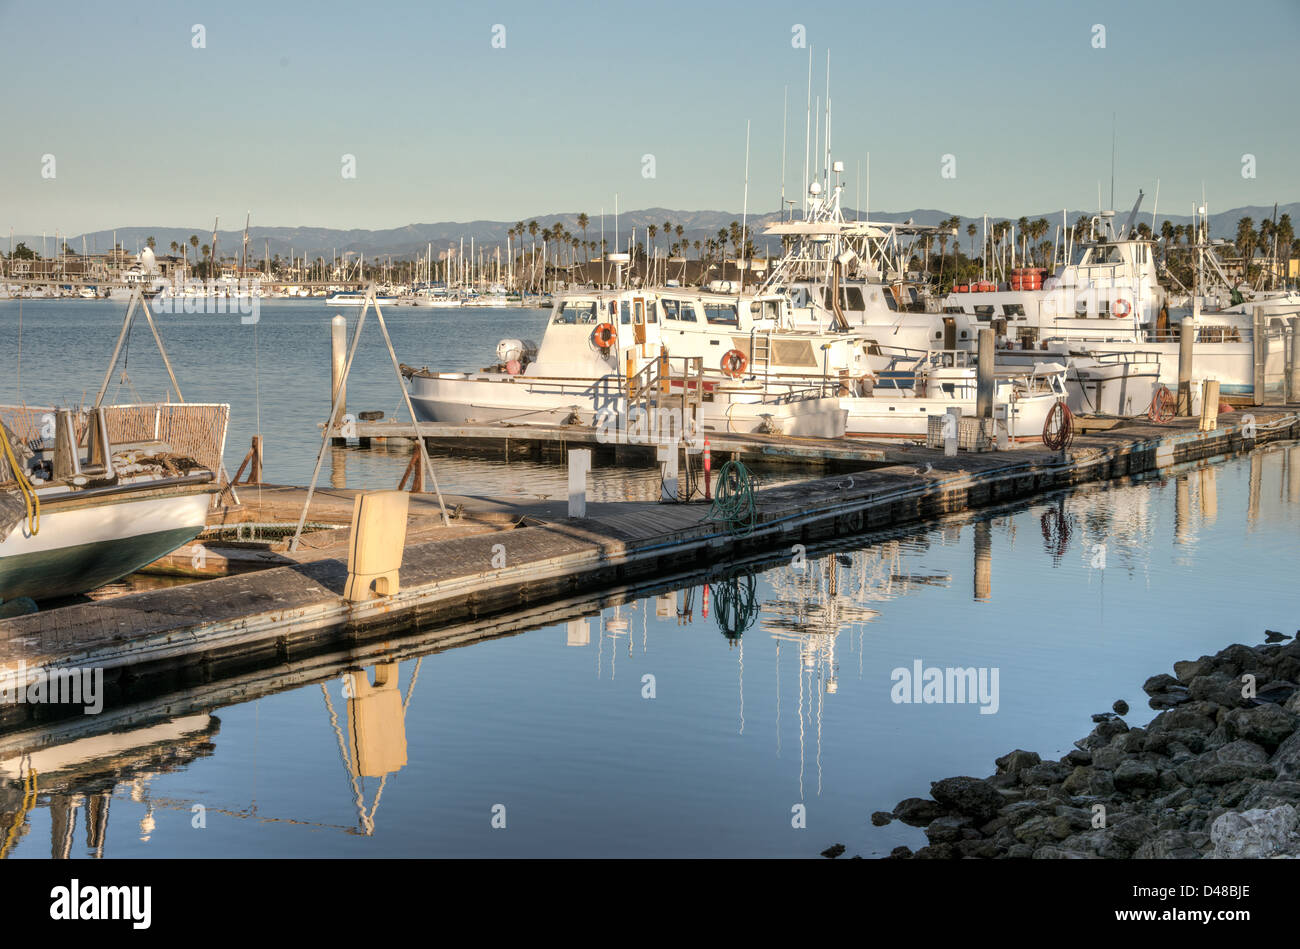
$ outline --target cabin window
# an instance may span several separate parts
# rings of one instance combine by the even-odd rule
[[[1022,304],[1003,304],[1003,311],[1004,315],[1009,317],[1016,316],[1023,317],[1025,313],[1024,308]]]
[[[995,308],[993,305],[978,305],[974,307],[977,321],[988,322],[994,314]]]
[[[662,307],[665,321],[678,321],[680,318],[679,313],[680,301],[668,299],[664,299],[659,302]]]
[[[564,301],[559,311],[551,322],[555,325],[593,324],[597,322],[597,304],[593,301]]]
[[[680,301],[680,306],[679,317],[682,322],[698,322],[694,304],[689,301]]]
[[[646,322],[650,324],[654,324],[658,322],[657,310],[655,302],[649,301],[645,303],[646,313]]]
[[[944,306],[942,312],[945,314],[960,314],[964,312],[963,308],[959,306]]]
[[[774,321],[778,319],[779,311],[779,306],[777,301],[771,300],[757,300],[750,303],[751,318],[754,320],[770,320]]]
[[[704,302],[704,308],[706,319],[710,324],[723,324],[738,325],[737,306],[732,303],[716,303]]]
[[[622,325],[630,325],[631,321],[631,308],[629,302],[625,301],[621,301],[619,305],[620,309],[620,321]]]
[[[859,287],[850,287],[845,290],[847,301],[846,309],[858,311],[865,310],[865,304],[862,289]]]

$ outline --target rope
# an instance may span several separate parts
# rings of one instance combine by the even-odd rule
[[[723,636],[734,643],[753,625],[760,611],[756,591],[755,577],[751,574],[745,574],[710,585],[715,607],[715,620]]]
[[[705,521],[724,521],[731,533],[740,536],[745,536],[753,532],[757,524],[756,508],[751,475],[742,462],[728,460],[719,470],[716,495]]]
[[[40,521],[40,500],[16,458],[8,434],[8,430],[0,426],[0,441],[3,445],[4,454],[11,468],[20,491],[24,498],[29,536],[34,536],[39,533]]]

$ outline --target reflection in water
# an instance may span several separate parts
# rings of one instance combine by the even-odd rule
[[[244,823],[330,830],[359,839],[416,833],[409,810],[379,812],[384,796],[426,794],[430,767],[446,768],[442,729],[451,677],[484,691],[515,673],[502,660],[505,635],[545,625],[558,633],[542,643],[589,684],[590,665],[571,650],[592,648],[603,689],[540,689],[547,703],[575,717],[532,723],[522,711],[518,679],[494,697],[505,715],[497,732],[462,721],[458,740],[472,748],[489,735],[470,770],[551,741],[521,773],[511,793],[524,798],[546,772],[542,762],[565,744],[600,741],[599,721],[610,695],[624,695],[628,675],[639,689],[640,663],[653,651],[662,674],[685,675],[674,656],[693,669],[711,665],[712,695],[696,696],[704,715],[669,731],[681,756],[679,784],[708,779],[735,748],[719,739],[694,747],[716,725],[757,762],[747,784],[820,798],[818,807],[831,807],[846,780],[871,781],[853,767],[882,754],[909,762],[927,742],[966,742],[962,720],[944,719],[891,718],[883,670],[899,661],[899,649],[946,648],[961,661],[1006,631],[1005,610],[1018,615],[1030,643],[1037,610],[1050,603],[1076,610],[1100,594],[1075,578],[1100,576],[1117,567],[1135,581],[1125,613],[1136,617],[1142,587],[1170,585],[1167,568],[1219,564],[1224,543],[1240,549],[1239,532],[1293,531],[1294,512],[1273,505],[1300,504],[1300,446],[1256,452],[1219,478],[1223,465],[1203,464],[1167,471],[1164,480],[1106,485],[977,517],[954,517],[937,528],[910,535],[900,532],[857,549],[832,545],[786,561],[760,560],[671,589],[619,590],[548,610],[542,620],[501,618],[479,624],[504,638],[432,658],[433,668],[458,670],[437,687],[425,686],[424,720],[410,715],[424,656],[442,648],[425,630],[361,653],[327,655],[297,678],[259,671],[144,703],[100,716],[24,726],[28,730],[0,736],[0,856],[45,854],[31,830],[48,819],[49,853],[57,858],[139,852],[141,842],[180,848],[176,823],[158,825],[164,811],[177,812],[183,829],[201,811]],[[251,732],[253,791],[246,806],[219,806],[205,779],[188,793],[156,794],[156,786],[214,755],[219,722],[210,709],[247,707],[255,724],[263,702],[304,694],[304,684],[322,691],[297,718],[261,723],[285,742],[345,781],[305,780],[295,770],[279,788],[298,813],[263,814],[257,792],[257,724]],[[1074,662],[1082,682],[1093,676],[1080,645],[1065,641],[1044,653],[1049,670]],[[240,769],[250,753],[226,739],[205,768]],[[638,744],[637,718],[623,717],[613,727],[624,745]],[[1016,548],[1016,525],[1033,530],[1036,521],[1043,540]],[[312,813],[343,805],[349,822],[312,819]],[[798,773],[782,747],[792,731],[798,737]],[[1006,578],[998,598],[992,584],[995,549]],[[844,669],[856,651],[856,685],[843,688]],[[438,791],[468,779],[448,767]],[[900,599],[923,596],[924,614]],[[602,767],[616,770],[627,763],[600,757]],[[939,641],[926,624],[954,632]],[[746,644],[750,649],[750,690],[746,696]],[[555,793],[568,794],[572,778],[564,777]],[[936,773],[954,773],[945,762],[935,762]],[[1220,483],[1237,488],[1221,501]],[[1115,644],[1100,662],[1115,664]],[[970,586],[952,579],[970,570]],[[852,741],[875,740],[863,752]],[[225,792],[243,794],[237,780]],[[902,628],[890,618],[912,617]]]

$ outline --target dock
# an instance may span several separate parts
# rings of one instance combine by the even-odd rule
[[[418,635],[435,642],[441,634],[464,635],[464,623],[525,610],[645,580],[724,566],[743,556],[791,551],[794,545],[848,538],[869,539],[870,532],[1032,498],[1092,482],[1143,475],[1300,436],[1300,408],[1268,406],[1220,417],[1214,429],[1200,432],[1195,417],[1157,424],[1142,419],[1079,435],[1063,453],[1039,449],[946,455],[940,450],[901,446],[889,450],[884,463],[755,492],[753,522],[744,525],[711,519],[708,503],[597,502],[588,504],[586,517],[570,519],[565,501],[514,501],[447,496],[447,506],[458,511],[450,528],[425,523],[411,533],[402,563],[400,593],[361,602],[345,601],[346,551],[338,536],[264,570],[84,603],[0,621],[0,688],[15,686],[21,660],[29,680],[62,669],[102,668],[110,704],[129,701],[143,688],[195,687],[253,667],[291,664],[315,654]],[[310,516],[339,517],[355,492],[324,488],[322,506]],[[260,486],[265,503],[290,503],[302,488]],[[411,518],[431,518],[435,505],[420,497]],[[29,707],[9,705],[0,709],[0,725]],[[260,489],[240,486],[246,500]]]

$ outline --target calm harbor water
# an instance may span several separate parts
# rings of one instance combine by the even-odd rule
[[[421,650],[419,629],[388,645],[393,666],[342,659],[299,678],[248,677],[207,706],[172,696],[126,727],[41,749],[28,759],[0,753],[0,825],[18,828],[8,846],[13,857],[83,856],[813,856],[835,842],[864,857],[923,842],[921,831],[901,825],[871,827],[869,813],[927,793],[930,781],[956,774],[988,775],[994,757],[1018,747],[1057,757],[1091,729],[1089,715],[1125,698],[1134,724],[1151,718],[1140,683],[1180,659],[1216,651],[1232,641],[1261,642],[1265,628],[1294,633],[1300,613],[1293,563],[1300,516],[1300,445],[1285,445],[1180,471],[1163,480],[1106,485],[829,550],[810,550],[801,570],[792,559],[771,560],[728,578],[682,580],[673,591],[628,594],[537,621],[494,620],[499,637],[440,651]],[[894,672],[917,664],[997,672],[996,712],[983,714],[979,703],[914,704],[894,701]],[[23,805],[35,768],[35,807]],[[807,827],[791,826],[800,805]]]
[[[266,480],[282,484],[307,484],[321,443],[319,425],[329,413],[329,321],[336,312],[348,317],[350,333],[361,310],[355,307],[326,307],[322,301],[261,301],[258,322],[242,325],[240,314],[160,314],[155,318],[187,402],[229,402],[232,413],[223,458],[233,475],[258,430],[264,435]],[[124,302],[0,300],[0,350],[6,357],[0,372],[0,404],[73,405],[92,403],[104,376],[126,309]],[[499,338],[540,339],[550,310],[478,308],[446,309],[389,306],[383,311],[399,361],[457,372],[475,370],[494,362]],[[437,460],[436,473],[443,492],[529,499],[567,496],[567,473],[562,465],[442,457]],[[349,411],[382,410],[387,418],[407,419],[398,381],[372,311],[366,325],[348,383]],[[138,318],[106,397],[111,402],[166,400],[170,382],[146,322]],[[320,478],[323,484],[336,483],[334,465],[344,465],[343,482],[349,487],[394,488],[409,460],[409,443],[386,450],[328,450]],[[590,476],[589,496],[593,501],[654,497],[659,487],[656,470],[596,468]]]

